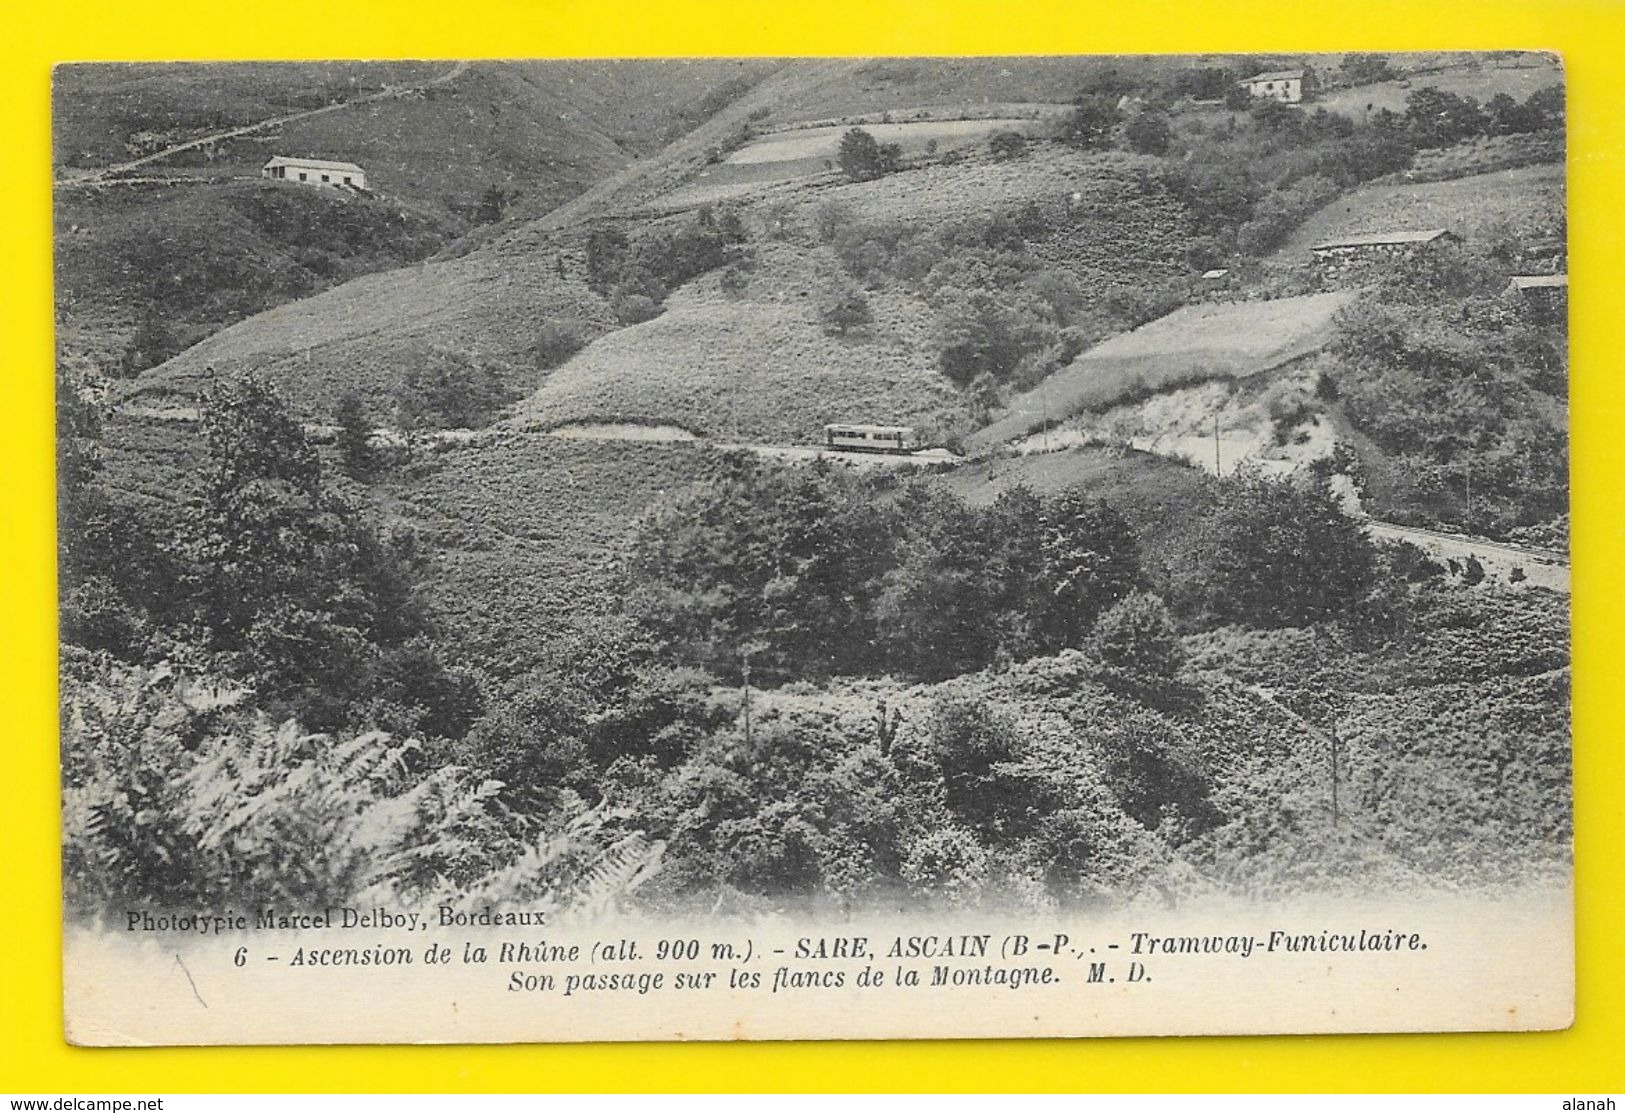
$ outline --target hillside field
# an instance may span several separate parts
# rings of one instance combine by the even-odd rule
[[[1431,71],[1423,67],[1390,81],[1333,90],[1316,97],[1313,105],[1347,115],[1358,116],[1384,109],[1403,114],[1408,96],[1417,89],[1427,87],[1484,102],[1503,92],[1521,101],[1541,89],[1562,84],[1564,79],[1560,56],[1552,54],[1520,53],[1510,58],[1474,61]],[[1389,60],[1394,68],[1403,71],[1407,68],[1409,55],[1395,55]]]
[[[327,415],[346,389],[359,392],[379,421],[387,416],[388,394],[405,368],[439,350],[495,365],[513,387],[530,390],[540,378],[534,351],[543,325],[550,321],[576,322],[592,332],[610,328],[609,311],[581,279],[578,258],[559,252],[505,251],[498,246],[483,254],[375,274],[251,317],[212,336],[132,383],[126,398],[149,403],[195,399],[213,372],[255,369],[275,380],[305,417]]]
[[[1262,301],[1189,305],[1131,332],[1118,335],[1085,352],[1040,385],[1012,400],[1003,415],[968,439],[971,449],[984,450],[1024,435],[1048,422],[1057,422],[1080,410],[1099,410],[1147,394],[1215,378],[1239,378],[1262,372],[1314,351],[1328,340],[1334,315],[1352,300],[1347,293],[1324,293]]]
[[[788,244],[763,244],[748,286],[736,296],[722,291],[715,276],[704,277],[672,295],[661,317],[609,333],[557,369],[515,410],[514,425],[546,427],[582,422],[673,423],[696,433],[731,440],[789,443],[815,443],[825,422],[851,421],[947,427],[962,419],[963,400],[933,364],[927,350],[928,314],[919,303],[899,296],[870,295],[876,322],[846,335],[831,335],[818,322],[815,306],[825,283],[832,281],[839,267],[826,251],[809,252]]]
[[[1373,183],[1350,192],[1313,214],[1292,233],[1272,257],[1279,262],[1302,261],[1310,246],[1343,235],[1377,231],[1447,228],[1470,241],[1486,235],[1508,232],[1523,240],[1559,240],[1566,225],[1565,178],[1562,163],[1547,163],[1448,180],[1413,183]]]
[[[652,500],[701,477],[709,451],[700,445],[589,441],[511,433],[438,453],[418,469],[379,488],[380,505],[391,520],[417,534],[430,556],[422,584],[432,612],[450,637],[475,660],[500,672],[522,671],[544,644],[571,621],[588,621],[614,607],[605,576],[623,539]]]

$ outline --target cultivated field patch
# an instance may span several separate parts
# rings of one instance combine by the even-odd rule
[[[987,449],[1083,410],[1100,410],[1145,396],[1207,380],[1239,378],[1265,371],[1320,349],[1330,337],[1334,315],[1353,299],[1350,294],[1338,292],[1252,302],[1189,305],[1131,332],[1117,335],[1083,354],[1035,388],[1013,399],[1003,416],[968,439],[972,449]]]
[[[1483,234],[1507,230],[1520,237],[1542,240],[1557,237],[1565,223],[1564,169],[1561,163],[1548,163],[1442,181],[1369,185],[1348,193],[1310,216],[1273,256],[1279,261],[1301,261],[1310,246],[1339,236],[1377,231],[1446,228],[1470,241]]]

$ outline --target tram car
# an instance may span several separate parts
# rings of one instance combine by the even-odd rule
[[[914,427],[859,424],[829,424],[824,427],[825,447],[847,451],[860,451],[890,453],[906,453],[915,451],[922,447]]]

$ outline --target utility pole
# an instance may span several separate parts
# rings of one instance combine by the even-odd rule
[[[745,740],[747,752],[751,744],[751,699],[750,676],[750,658],[748,649],[742,652],[742,669],[744,689],[743,714]]]
[[[1331,800],[1332,822],[1334,829],[1339,825],[1339,783],[1338,770],[1339,742],[1337,730],[1337,721],[1335,716],[1330,723],[1329,734],[1331,771]]]
[[[1049,452],[1049,440],[1048,436],[1050,421],[1047,399],[1047,379],[1040,382],[1039,388],[1040,392],[1043,417],[1043,434],[1042,444],[1045,455]]]
[[[1213,415],[1214,440],[1215,462],[1215,474],[1222,477],[1222,471],[1220,451],[1219,420],[1219,415],[1216,409]]]

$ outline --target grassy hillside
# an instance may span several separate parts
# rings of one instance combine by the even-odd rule
[[[963,416],[963,401],[932,364],[924,339],[930,324],[926,309],[905,296],[872,296],[875,323],[844,336],[827,333],[817,318],[816,303],[839,269],[831,254],[776,243],[762,245],[745,288],[734,293],[723,291],[716,276],[705,277],[673,295],[662,317],[606,335],[559,368],[517,409],[516,423],[543,427],[582,421],[670,422],[721,439],[798,443],[814,442],[826,422],[859,421],[940,426],[952,424]]]
[[[389,391],[407,367],[439,349],[493,365],[514,387],[530,388],[539,378],[536,349],[544,325],[552,321],[579,322],[590,328],[608,328],[608,313],[599,298],[586,289],[574,256],[493,250],[479,255],[376,274],[249,318],[213,336],[134,382],[128,397],[149,402],[193,398],[212,372],[255,368],[274,378],[306,416],[326,415],[345,390],[357,390],[382,419]]]
[[[717,96],[741,92],[775,64],[748,60],[696,61],[513,62],[473,63],[444,84],[428,84],[451,70],[450,63],[240,63],[213,65],[64,66],[57,70],[53,87],[56,161],[59,167],[91,169],[123,161],[138,153],[131,136],[178,141],[394,89],[401,94],[358,102],[352,109],[301,119],[153,165],[158,171],[199,165],[253,174],[270,154],[302,154],[355,161],[367,168],[374,189],[431,205],[470,201],[489,184],[499,184],[530,197],[532,204],[550,207],[570,198],[710,112]]]
[[[494,214],[478,206],[493,187],[510,211],[543,212],[571,199],[750,88],[774,63],[747,61],[556,63],[327,63],[60,67],[54,85],[55,159],[60,176],[72,177],[229,129],[337,104],[350,105],[179,153],[130,172],[140,182],[112,181],[57,189],[61,333],[66,344],[105,365],[118,358],[142,318],[158,315],[165,324],[165,355],[245,316],[366,273],[425,259]],[[272,194],[257,180],[261,165],[274,154],[299,154],[358,162],[367,170],[374,201],[290,188]]]
[[[604,573],[639,514],[659,495],[700,477],[709,453],[701,446],[606,443],[512,434],[437,454],[418,470],[383,485],[378,493],[389,517],[415,533],[431,557],[424,572],[424,587],[432,612],[463,653],[501,675],[525,671],[547,643],[572,623],[586,623],[614,609]]]
[[[238,62],[203,66],[184,63],[63,65],[54,69],[52,82],[54,163],[59,167],[96,168],[132,158],[131,137],[141,132],[178,141],[375,92],[391,85],[408,85],[426,81],[448,68],[442,62],[301,62],[277,64]]]

